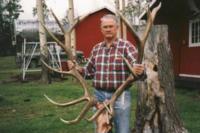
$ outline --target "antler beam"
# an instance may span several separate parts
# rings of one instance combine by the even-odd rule
[[[106,107],[107,105],[111,111],[111,114],[113,117],[114,113],[113,109],[114,103],[118,97],[122,94],[123,90],[132,82],[135,80],[133,76],[134,75],[134,71],[133,73],[132,68],[129,62],[122,56],[123,59],[126,63],[129,69],[132,73],[126,80],[126,81],[121,84],[119,88],[118,87],[112,97],[106,105],[105,107],[97,111],[93,116],[89,118],[89,121],[92,121],[97,118]],[[152,26],[156,15],[158,11],[161,7],[161,2],[156,8],[155,7],[151,13],[148,9],[148,18],[147,25],[145,29],[145,31],[141,39],[138,37],[134,31],[132,31],[133,35],[137,37],[138,41],[138,48],[140,48],[140,51],[138,52],[143,52],[139,54],[138,63],[141,63],[142,61],[144,49],[145,43],[149,34],[150,30]],[[129,23],[122,15],[119,11],[117,11],[122,19],[127,25],[130,29],[133,29]]]
[[[84,101],[88,101],[86,105],[80,113],[74,120],[68,121],[65,120],[61,118],[61,121],[68,124],[73,124],[79,122],[85,116],[89,109],[97,104],[97,100],[89,93],[89,89],[86,82],[82,76],[76,69],[75,67],[73,68],[69,71],[62,71],[55,69],[50,66],[49,66],[43,61],[42,61],[48,69],[59,73],[64,74],[70,75],[74,77],[79,81],[81,85],[84,90],[84,95],[80,98],[77,99],[70,102],[60,103],[56,102],[50,98],[46,95],[45,94],[46,99],[55,105],[63,107],[67,107]],[[117,11],[117,12],[121,18],[131,30],[133,35],[136,37],[136,41],[138,42],[138,48],[140,49],[139,54],[138,63],[141,63],[143,57],[143,53],[146,40],[156,15],[161,6],[161,4],[160,4],[155,8],[154,8],[152,12],[149,11],[148,19],[146,28],[144,33],[141,39],[139,38],[132,27],[119,11]],[[71,50],[71,46],[70,35],[72,30],[78,23],[82,21],[85,17],[78,19],[75,23],[70,26],[72,27],[68,29],[70,30],[64,30],[64,29],[58,20],[55,14],[52,12],[53,15],[61,30],[64,34],[65,42],[63,43],[58,39],[48,30],[44,24],[43,25],[52,38],[56,41],[58,45],[62,47],[68,56],[70,60],[74,62],[74,57]],[[95,120],[104,110],[106,110],[113,116],[114,114],[113,107],[116,100],[122,93],[124,89],[128,85],[133,81],[134,81],[134,78],[132,74],[131,74],[122,85],[118,88],[116,90],[114,94],[111,99],[107,102],[106,102],[104,107],[97,110],[98,111],[87,120],[91,121]],[[123,58],[131,72],[133,73],[131,65],[129,64],[127,60],[123,57]]]

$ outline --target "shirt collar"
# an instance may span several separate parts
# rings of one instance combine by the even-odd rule
[[[111,47],[116,47],[119,42],[120,39],[116,39],[112,44]],[[106,42],[104,40],[102,43],[102,47],[106,47]]]

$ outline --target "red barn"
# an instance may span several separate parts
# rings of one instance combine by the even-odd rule
[[[76,49],[84,52],[84,56],[87,57],[89,57],[90,51],[91,51],[93,46],[98,43],[102,41],[103,39],[103,37],[100,30],[100,19],[103,15],[108,14],[115,14],[111,10],[105,7],[100,9],[99,9],[95,11],[88,15],[87,19],[86,17],[81,23],[77,25],[76,30]],[[130,33],[128,29],[127,31],[127,39],[134,44],[135,44],[135,40],[133,35],[132,37],[131,31]]]
[[[176,85],[181,86],[191,87],[195,88],[199,88],[200,82],[200,1],[198,0],[177,0],[173,1],[167,0],[156,0],[152,7],[156,5],[160,2],[162,2],[162,6],[156,18],[156,24],[164,24],[168,25],[168,33],[169,41],[173,54],[173,58],[174,70],[176,78]]]

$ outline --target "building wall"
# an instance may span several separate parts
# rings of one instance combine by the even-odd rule
[[[77,50],[83,51],[85,56],[85,57],[89,57],[90,51],[91,51],[93,46],[98,43],[102,40],[103,40],[103,36],[101,35],[100,26],[100,19],[104,14],[109,13],[111,13],[107,10],[102,10],[102,11],[94,13],[89,16],[83,21],[79,24],[77,25],[76,30],[76,46]]]
[[[173,54],[174,64],[175,75],[183,74],[192,75],[199,75],[200,77],[200,47],[189,47],[189,39],[188,41],[189,35],[189,24],[187,20],[178,22],[175,23],[174,21],[174,24],[169,24],[169,40],[172,50]]]
[[[77,50],[83,51],[85,57],[89,57],[91,51],[93,46],[98,43],[102,41],[103,39],[103,37],[100,30],[100,18],[104,15],[112,12],[106,9],[102,9],[102,10],[96,12],[87,17],[84,21],[77,25],[76,30],[76,46]],[[130,42],[135,43],[134,38],[131,34],[131,32],[127,31],[127,37]]]
[[[169,41],[171,48],[173,56],[173,64],[175,75],[179,75],[180,71],[180,56],[181,58],[180,53],[181,53],[180,50],[181,45],[179,39],[180,41],[180,34],[179,36],[180,28],[177,24],[172,23],[174,24],[169,24],[168,27],[168,33]]]

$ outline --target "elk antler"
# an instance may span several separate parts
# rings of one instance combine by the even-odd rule
[[[79,122],[86,114],[90,108],[94,106],[97,102],[97,100],[89,93],[89,89],[86,82],[85,81],[81,74],[77,71],[75,67],[73,68],[69,71],[62,71],[55,69],[50,66],[48,66],[43,60],[42,62],[47,68],[58,73],[70,75],[74,77],[79,81],[81,85],[84,90],[84,95],[80,98],[77,99],[70,102],[60,103],[56,102],[50,98],[46,95],[44,95],[47,99],[49,101],[54,104],[58,106],[66,107],[72,105],[77,104],[84,101],[88,101],[86,105],[81,112],[74,120],[68,121],[65,120],[61,118],[61,119],[64,123],[71,124]],[[122,85],[121,84],[119,88],[117,88],[111,99],[107,102],[106,102],[104,107],[97,110],[97,112],[87,120],[91,121],[97,118],[103,111],[107,109],[107,110],[113,117],[114,113],[113,108],[115,100],[122,94],[123,91],[134,79],[133,75],[130,75]],[[123,20],[132,31],[132,32],[136,38],[139,43],[138,47],[143,49],[138,52],[143,52],[144,46],[151,27],[153,23],[155,16],[157,12],[160,8],[161,4],[158,4],[160,5],[153,9],[152,13],[149,13],[148,18],[146,30],[145,29],[144,35],[141,40],[139,37],[138,37],[129,23],[123,16],[119,11],[117,11],[122,20]],[[78,23],[82,21],[85,17],[81,19],[76,21],[76,23],[72,24],[71,28],[67,31],[64,30],[64,28],[61,28],[62,32],[64,32],[65,43],[64,44],[60,41],[48,30],[44,24],[42,24],[51,37],[56,41],[58,45],[62,47],[68,56],[70,61],[74,61],[75,58],[72,53],[70,43],[71,45],[70,39],[70,35],[72,30]],[[58,22],[59,27],[63,27],[62,26],[59,22],[55,14],[52,12],[53,15],[56,20],[57,24]],[[123,57],[124,60],[128,66],[131,71],[132,71],[132,67],[131,66],[125,58]],[[140,56],[138,63],[141,63],[142,59],[143,53],[140,53],[139,58]]]
[[[47,100],[56,105],[59,106],[65,107],[68,106],[80,103],[80,102],[87,101],[87,104],[83,109],[80,114],[74,120],[68,121],[65,120],[61,118],[62,121],[66,123],[76,123],[80,121],[85,115],[90,108],[91,107],[95,105],[97,101],[96,100],[89,92],[89,89],[85,81],[78,71],[74,68],[76,67],[73,68],[69,71],[61,71],[53,68],[46,63],[42,60],[42,63],[49,69],[58,73],[70,75],[74,77],[79,81],[81,85],[84,90],[84,95],[80,98],[77,99],[70,102],[60,103],[56,102],[47,96],[46,94],[44,95],[47,99]],[[77,20],[69,29],[68,31],[64,30],[64,28],[62,28],[62,26],[54,13],[52,12],[53,15],[56,21],[61,29],[62,32],[64,32],[65,43],[63,43],[52,34],[44,24],[42,24],[45,29],[52,38],[56,41],[59,46],[63,48],[65,52],[68,56],[68,59],[72,61],[74,61],[75,58],[72,53],[70,44],[71,44],[70,40],[70,36],[72,29],[82,20]],[[83,17],[82,19],[84,19]]]

